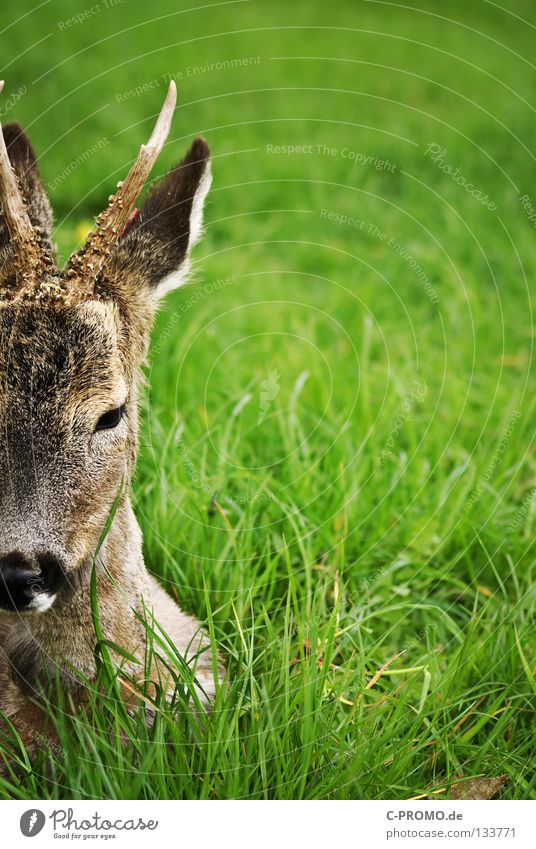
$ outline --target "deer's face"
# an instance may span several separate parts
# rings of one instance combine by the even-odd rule
[[[153,134],[82,250],[73,256],[64,272],[57,267],[51,239],[52,215],[31,145],[18,124],[7,125],[0,134],[0,609],[43,613],[74,586],[81,568],[91,562],[117,497],[128,488],[136,453],[136,388],[156,303],[163,294],[185,281],[191,247],[200,236],[203,202],[210,184],[209,150],[203,139],[197,139],[182,162],[150,193],[135,216],[131,210],[168,133],[175,97],[173,82]]]
[[[5,609],[44,611],[51,606],[59,592],[66,592],[76,577],[76,570],[91,559],[118,493],[129,481],[136,450],[136,398],[117,312],[113,304],[93,302],[64,309],[9,305],[0,306],[0,491],[0,606]]]

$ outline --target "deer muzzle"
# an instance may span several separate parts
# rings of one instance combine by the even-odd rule
[[[42,613],[49,609],[54,602],[58,592],[65,580],[65,570],[59,559],[53,554],[49,552],[41,552],[30,556],[19,551],[13,551],[0,557],[0,609],[13,612],[37,612]]]

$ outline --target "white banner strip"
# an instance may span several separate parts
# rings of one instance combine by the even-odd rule
[[[379,847],[460,847],[511,847],[515,849],[533,849],[536,845],[535,826],[536,802],[488,801],[459,802],[311,801],[68,801],[53,802],[37,801],[33,802],[5,801],[1,803],[2,827],[2,847],[57,847],[68,843],[101,845],[105,842],[117,846],[156,846],[160,849],[184,847],[227,849],[284,849],[288,847],[310,849],[375,849]]]

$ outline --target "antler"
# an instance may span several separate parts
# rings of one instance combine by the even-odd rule
[[[112,252],[129,220],[132,209],[163,147],[168,135],[176,102],[176,83],[171,80],[165,101],[148,143],[141,146],[137,159],[124,181],[119,186],[117,193],[111,197],[109,206],[97,219],[96,228],[89,236],[83,249],[72,256],[65,271],[67,277],[77,277],[87,285],[94,281]]]
[[[14,291],[22,289],[28,280],[36,281],[49,267],[51,260],[41,246],[36,232],[29,218],[25,202],[20,189],[17,177],[11,165],[2,131],[0,126],[0,200],[4,219],[7,226],[14,251],[16,282]],[[0,81],[0,94],[4,86],[4,81]]]

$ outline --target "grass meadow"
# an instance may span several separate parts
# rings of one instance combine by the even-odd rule
[[[63,259],[78,245],[152,128],[170,75],[178,81],[179,101],[170,138],[152,176],[157,179],[183,155],[194,136],[203,133],[212,148],[214,180],[206,210],[206,235],[195,251],[192,283],[168,296],[155,322],[143,407],[140,457],[133,489],[148,565],[182,606],[205,621],[230,670],[210,717],[195,717],[179,687],[174,704],[158,704],[153,728],[122,711],[114,697],[117,681],[105,657],[99,672],[102,692],[76,720],[50,708],[64,750],[43,750],[36,763],[18,746],[19,774],[0,779],[0,795],[9,798],[113,798],[314,799],[452,797],[472,778],[505,776],[500,798],[534,798],[536,476],[533,323],[536,247],[534,5],[527,0],[502,5],[485,1],[400,3],[233,0],[208,4],[102,0],[96,5],[56,0],[27,8],[8,0],[2,13],[2,122],[19,119],[32,137],[56,215],[56,240]]]

